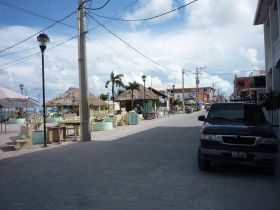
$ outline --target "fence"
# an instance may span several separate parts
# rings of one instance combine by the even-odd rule
[[[272,126],[274,130],[278,137],[279,139],[280,135],[280,128],[279,130],[280,124],[280,120],[279,122],[280,116],[280,109],[269,110],[263,109],[264,111],[265,116],[267,120]]]

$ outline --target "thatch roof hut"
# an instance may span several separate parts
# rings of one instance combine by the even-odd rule
[[[133,110],[137,109],[137,112],[141,114],[144,109],[143,107],[144,95],[144,87],[145,86],[141,85],[139,86],[139,90],[134,90],[133,93],[133,101],[134,103],[132,105],[132,97],[131,90],[127,90],[115,98],[116,103],[117,102],[120,102],[121,107],[125,107],[127,111]],[[159,98],[160,97],[147,88],[145,88],[145,92],[146,110],[148,112],[152,112],[150,111],[155,109],[154,108],[157,100],[158,102]]]
[[[78,88],[69,88],[65,93],[61,94],[46,102],[46,106],[49,107],[64,107],[79,106],[81,100],[80,97],[80,89]],[[88,101],[89,105],[92,105],[98,107],[102,106],[106,106],[106,103],[102,100],[96,96],[89,92],[89,96]]]
[[[115,98],[115,101],[118,102],[127,102],[132,100],[132,97],[131,90],[127,90]],[[144,87],[143,85],[139,85],[139,90],[134,90],[133,93],[133,100],[137,101],[138,100],[144,100]],[[157,95],[147,88],[145,88],[145,99],[147,100],[151,100],[155,101],[159,100],[159,96]]]

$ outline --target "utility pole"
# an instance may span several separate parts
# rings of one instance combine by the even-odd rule
[[[203,74],[200,72],[207,67],[196,67],[195,80],[196,78],[196,107],[198,111],[198,102],[197,104],[198,100],[198,94],[199,90],[198,92],[198,86],[200,81],[199,78],[199,74]]]
[[[78,18],[77,16],[78,22],[78,54],[79,74],[80,96],[80,120],[81,132],[80,137],[81,135],[81,141],[89,141],[91,140],[91,136],[89,128],[89,116],[88,95],[88,78],[87,74],[86,53],[86,33],[87,33],[85,29],[85,1],[83,0],[78,0]]]
[[[152,81],[153,77],[152,79],[153,75],[153,71],[152,70],[151,77],[151,89],[152,87]]]
[[[213,81],[212,85],[213,91],[213,101],[215,101],[215,83]]]
[[[182,68],[182,102],[183,108],[182,106],[183,111],[182,109],[182,114],[185,114],[185,108],[184,95],[184,91],[185,93],[184,88],[184,76],[185,70],[186,69]]]

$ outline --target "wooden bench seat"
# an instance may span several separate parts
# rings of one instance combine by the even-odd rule
[[[33,147],[32,138],[32,128],[27,126],[21,126],[20,128],[20,132],[16,138],[15,137],[16,146],[15,144],[15,149],[19,150],[22,149],[28,149]]]

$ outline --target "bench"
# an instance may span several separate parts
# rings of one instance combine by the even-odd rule
[[[32,138],[32,128],[27,126],[21,126],[20,129],[20,133],[18,135],[17,139],[15,140],[16,142],[15,149],[19,150],[22,149],[29,149],[33,147]]]
[[[123,118],[125,117],[121,114],[117,114],[119,115],[115,115],[113,118],[113,127],[122,126],[124,125]]]

